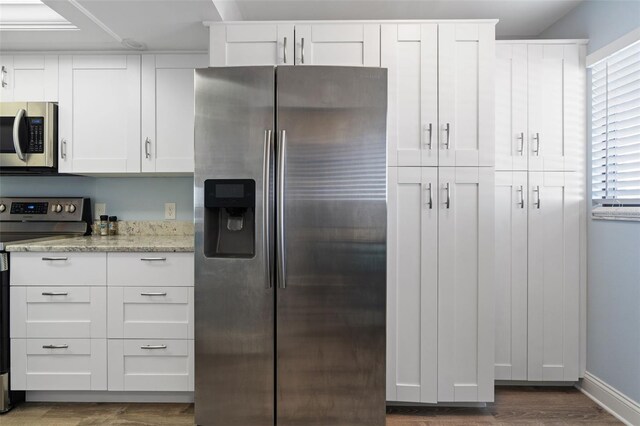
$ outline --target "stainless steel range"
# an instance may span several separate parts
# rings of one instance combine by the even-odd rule
[[[68,197],[62,198],[40,198],[0,197],[0,350],[0,413],[7,412],[21,395],[9,392],[10,386],[10,344],[9,327],[10,315],[9,296],[10,274],[10,261],[9,254],[5,251],[7,244],[39,239],[72,237],[91,234],[91,206],[89,198]]]

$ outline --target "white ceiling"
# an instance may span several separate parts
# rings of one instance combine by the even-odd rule
[[[237,20],[314,20],[337,19],[465,19],[498,18],[497,37],[534,37],[579,4],[582,0],[323,0],[42,0],[45,4],[78,28],[77,30],[47,29],[0,29],[0,50],[122,50],[122,39],[131,39],[143,43],[147,50],[206,50],[208,46],[208,30],[202,25],[202,21]],[[10,8],[25,0],[0,0],[0,16],[9,16]]]

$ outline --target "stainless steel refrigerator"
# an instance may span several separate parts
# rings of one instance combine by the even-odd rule
[[[194,181],[196,278],[195,283],[195,409],[196,424],[228,426],[360,426],[385,425],[386,224],[386,131],[387,73],[383,68],[264,66],[197,69],[195,83],[195,177]]]

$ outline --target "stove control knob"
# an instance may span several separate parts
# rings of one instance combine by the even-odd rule
[[[6,208],[5,204],[0,204],[0,213],[4,212],[6,209]]]
[[[55,206],[54,204],[53,210],[57,213],[58,213],[62,212],[63,208],[62,205],[58,204],[56,204]]]
[[[71,204],[67,206],[67,211],[70,213],[74,213],[76,210],[76,206],[73,204]]]

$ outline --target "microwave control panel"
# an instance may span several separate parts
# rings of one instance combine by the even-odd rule
[[[29,117],[28,120],[29,142],[27,152],[32,153],[44,153],[44,117]]]

